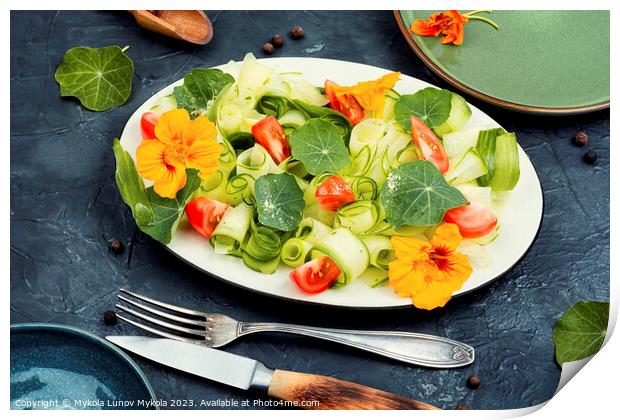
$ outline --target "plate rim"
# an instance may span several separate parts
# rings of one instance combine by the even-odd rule
[[[444,80],[453,86],[478,99],[499,107],[510,110],[515,110],[520,112],[541,115],[575,115],[593,112],[610,108],[610,100],[600,102],[595,104],[571,107],[548,107],[523,104],[500,99],[484,93],[465,84],[439,67],[421,48],[406,26],[402,17],[401,10],[393,10],[394,17],[403,36],[411,48],[427,67]]]
[[[131,368],[136,372],[142,384],[153,401],[158,400],[150,382],[142,370],[132,358],[118,347],[104,339],[92,333],[81,328],[69,325],[53,323],[35,322],[29,322],[27,323],[14,323],[10,324],[10,334],[31,331],[37,332],[42,331],[61,332],[75,335],[88,340],[96,344],[101,345],[118,356],[124,361],[128,363]],[[155,409],[159,410],[158,404],[154,404]]]
[[[223,282],[253,293],[298,304],[303,304],[316,307],[325,307],[337,309],[372,311],[394,310],[416,308],[409,302],[397,305],[383,306],[361,306],[336,304],[299,299],[257,289],[241,284],[218,275],[190,261],[167,245],[157,242],[169,252],[184,263],[197,270]],[[545,212],[545,200],[543,188],[535,166],[531,164],[533,170],[540,188],[541,204],[541,210],[537,228],[532,240],[522,254],[512,264],[499,274],[476,287],[452,296],[451,301],[456,298],[467,295],[491,284],[514,269],[527,255],[538,238]],[[274,62],[285,59],[320,60],[342,62],[384,70],[390,70],[365,63],[321,57],[304,57],[292,56],[290,57],[278,57],[262,58],[261,61]],[[141,104],[136,109],[128,119],[122,131],[120,138],[122,143],[129,121],[144,103],[167,89],[182,82],[183,77],[168,84],[154,93]],[[428,84],[432,83],[409,76]],[[218,68],[225,64],[212,66]],[[480,110],[483,114],[487,115],[484,111]]]

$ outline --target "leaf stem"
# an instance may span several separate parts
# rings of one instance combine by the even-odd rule
[[[122,51],[123,53],[129,49],[131,47],[128,45],[124,47],[121,49],[121,53]]]
[[[467,17],[480,13],[492,13],[492,10],[475,10],[464,14],[464,16],[468,16]]]
[[[498,24],[487,18],[479,16],[469,16],[467,17],[471,20],[479,20],[487,23],[494,27],[497,30],[501,29],[500,28]]]

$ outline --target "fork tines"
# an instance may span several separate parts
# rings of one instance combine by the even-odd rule
[[[122,304],[116,304],[117,309],[136,318],[181,334],[179,335],[147,325],[119,314],[118,318],[136,327],[155,334],[168,338],[193,343],[200,343],[210,339],[206,334],[206,322],[209,318],[206,313],[185,308],[159,301],[121,288],[118,297],[121,301],[131,306],[131,308]],[[170,311],[168,312],[157,309],[153,305]]]

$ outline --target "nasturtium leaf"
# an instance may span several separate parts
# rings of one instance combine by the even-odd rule
[[[351,134],[352,126],[348,119],[342,114],[328,107],[309,104],[299,100],[293,100],[295,108],[302,111],[311,118],[317,118],[335,125],[344,141],[348,146],[349,139]]]
[[[605,302],[585,301],[581,301],[576,303],[566,310],[562,316],[557,322],[554,327],[552,337],[555,347],[555,355],[557,362],[561,365],[566,362],[574,361],[586,358],[596,353],[601,348],[606,334],[609,317],[609,303]]]
[[[255,192],[258,215],[259,222],[266,226],[285,231],[291,231],[297,228],[302,218],[302,214],[305,204],[303,197],[303,193],[293,175],[286,173],[279,174],[267,174],[258,178],[255,183]]]
[[[348,150],[340,133],[334,124],[320,119],[310,119],[302,126],[296,129],[291,133],[289,142],[292,150],[292,156],[303,163],[308,172],[313,175],[317,175],[323,172],[336,172],[341,169],[348,166],[351,162],[349,156]]]
[[[395,227],[406,225],[417,226],[428,226],[440,224],[447,210],[467,204],[467,201],[460,191],[448,184],[441,173],[434,164],[428,161],[420,160],[406,163],[391,171],[381,189],[381,201],[385,210],[388,223]]]
[[[185,186],[176,194],[175,199],[163,198],[154,192],[153,187],[145,188],[143,180],[138,172],[134,161],[128,153],[124,150],[119,141],[115,138],[113,148],[116,160],[116,182],[124,202],[131,208],[133,216],[138,227],[156,240],[165,244],[169,243],[183,213],[185,206],[195,191],[202,185],[196,169],[186,169],[187,179]]]
[[[103,111],[113,107],[123,105],[130,95],[134,68],[134,63],[126,56],[121,48],[117,46],[110,46],[101,48],[91,48],[81,47],[69,49],[65,54],[55,73],[55,79],[59,85],[61,96],[74,96],[88,109],[95,111]]]
[[[432,128],[439,126],[448,119],[451,109],[452,94],[448,90],[429,87],[418,91],[415,94],[403,95],[397,101],[394,108],[395,118],[400,127],[409,132],[411,128],[410,118],[412,114]]]
[[[165,244],[169,243],[174,233],[183,214],[186,204],[191,200],[193,193],[201,186],[201,180],[198,175],[199,170],[193,169],[186,169],[187,179],[185,186],[178,191],[174,199],[164,198],[157,194],[152,187],[147,188],[147,192],[155,217],[154,223],[144,226],[139,226],[141,230],[149,235],[156,240]]]
[[[225,86],[234,83],[234,77],[218,69],[195,68],[185,75],[183,85],[174,88],[174,95],[177,101],[177,107],[186,109],[190,114],[192,118],[207,114],[207,109],[209,104]]]
[[[317,118],[335,125],[347,145],[351,133],[352,127],[348,119],[341,113],[327,107],[309,104],[300,100],[293,100],[280,96],[265,95],[259,99],[256,106],[256,110],[262,114],[274,116],[279,119],[288,111],[293,110],[299,111],[308,119]]]
[[[134,218],[138,226],[142,226],[150,224],[154,222],[155,216],[142,178],[138,172],[135,163],[130,155],[122,147],[118,139],[114,139],[113,149],[115,156],[116,164],[115,179],[123,200],[131,209]]]

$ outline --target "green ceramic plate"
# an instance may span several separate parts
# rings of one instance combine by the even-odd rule
[[[587,112],[609,107],[610,91],[610,19],[608,11],[498,11],[488,14],[479,14],[490,18],[500,25],[500,31],[481,21],[470,21],[464,28],[465,36],[463,44],[459,46],[440,44],[439,37],[421,37],[410,33],[408,29],[415,18],[426,19],[433,11],[395,11],[396,19],[403,34],[418,56],[437,74],[458,88],[480,99],[504,107],[533,113],[572,114]]]

